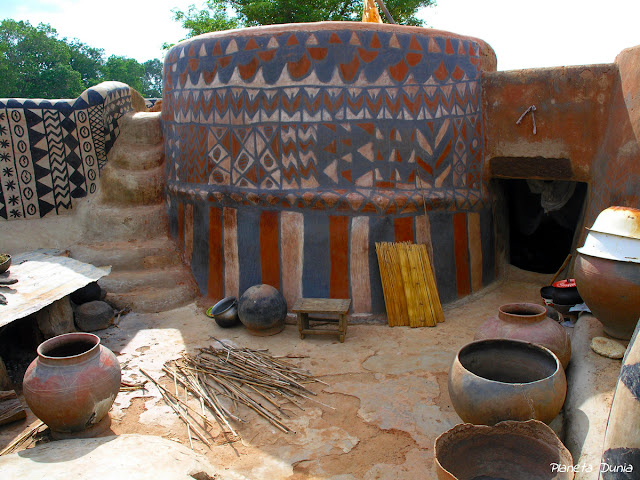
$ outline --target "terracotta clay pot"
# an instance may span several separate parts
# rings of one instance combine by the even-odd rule
[[[560,360],[562,366],[566,369],[571,357],[571,348],[570,339],[564,328],[558,323],[547,316],[547,310],[542,305],[526,303],[514,303],[500,306],[498,310],[498,315],[487,320],[477,329],[474,340],[482,340],[492,338],[502,338],[518,340],[539,344],[551,350]]]
[[[23,380],[23,391],[25,399],[32,412],[55,432],[80,432],[98,423],[108,412],[120,388],[121,372],[119,363],[114,354],[100,343],[99,337],[89,333],[69,333],[52,338],[42,343],[37,350],[38,357],[29,365]]]
[[[578,253],[574,268],[574,274],[580,294],[595,317],[603,324],[604,330],[607,334],[613,337],[626,340],[630,339],[640,316],[640,263],[619,261]]]
[[[524,420],[534,419],[549,423],[558,415],[565,401],[567,386],[565,373],[557,357],[547,348],[532,343],[505,339],[489,339],[469,343],[458,352],[450,368],[448,386],[451,399],[455,410],[465,423],[492,425],[505,420]]]
[[[572,456],[555,434],[552,429],[543,423],[535,420],[530,420],[525,422],[505,421],[493,426],[482,426],[467,424],[459,424],[437,438],[434,445],[436,474],[439,480],[493,479],[515,479],[570,480],[574,478]]]
[[[250,334],[258,336],[267,336],[276,334],[284,329],[287,312],[287,306],[286,301],[281,293],[275,288],[269,285],[262,284],[248,288],[239,299],[238,304],[238,317]]]

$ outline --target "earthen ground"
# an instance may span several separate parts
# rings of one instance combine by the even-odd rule
[[[98,332],[104,343],[117,354],[123,370],[123,378],[131,383],[144,380],[140,367],[170,387],[174,383],[161,372],[162,365],[185,351],[196,354],[198,348],[216,344],[215,338],[236,346],[268,350],[274,355],[302,357],[289,360],[304,368],[330,386],[316,384],[313,388],[317,396],[303,403],[304,411],[291,409],[285,423],[297,433],[284,434],[250,411],[239,411],[247,423],[235,426],[242,440],[228,443],[220,431],[211,430],[216,444],[211,449],[196,439],[192,440],[194,450],[207,457],[211,464],[230,475],[256,479],[433,479],[433,444],[436,437],[461,421],[452,407],[447,388],[448,369],[458,349],[472,340],[477,327],[496,312],[499,305],[515,302],[540,302],[539,288],[549,280],[548,276],[509,269],[501,280],[479,293],[445,308],[445,322],[434,328],[389,327],[381,324],[350,324],[345,342],[329,336],[308,336],[301,341],[295,324],[289,323],[282,333],[269,337],[253,337],[242,327],[221,329],[195,304],[159,314],[130,314],[122,317],[118,325]],[[111,428],[106,434],[144,434],[160,436],[190,446],[186,427],[164,403],[153,385],[145,391],[120,392],[111,411]],[[0,449],[27,428],[27,422],[0,428]]]

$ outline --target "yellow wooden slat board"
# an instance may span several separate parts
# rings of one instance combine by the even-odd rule
[[[429,297],[429,303],[433,316],[437,323],[444,322],[444,315],[439,297],[439,295],[432,269],[429,255],[425,245],[421,245],[425,248],[420,248],[420,259],[425,277],[425,281],[427,284],[427,290]]]
[[[400,259],[398,251],[394,248],[388,248],[387,251],[391,269],[392,271],[393,298],[396,304],[396,314],[395,326],[404,326],[409,325],[409,311],[403,286],[403,277]]]
[[[416,245],[405,242],[401,243],[379,242],[376,246],[381,279],[389,326],[409,326],[413,327],[434,326],[444,321],[444,317],[428,253],[425,244]]]

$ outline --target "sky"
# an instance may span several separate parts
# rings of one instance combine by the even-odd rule
[[[424,9],[418,15],[426,20],[429,27],[481,38],[492,46],[497,56],[499,70],[611,63],[619,52],[626,48],[640,44],[640,29],[637,22],[640,17],[640,1],[636,0],[437,0],[438,6]],[[32,25],[47,23],[57,30],[60,37],[75,38],[92,47],[104,49],[106,56],[117,55],[134,58],[141,63],[152,58],[164,58],[162,43],[174,43],[185,37],[186,31],[173,18],[172,9],[187,10],[190,4],[202,5],[204,0],[110,0],[106,3],[83,0],[2,0],[0,4],[0,19],[28,20]]]

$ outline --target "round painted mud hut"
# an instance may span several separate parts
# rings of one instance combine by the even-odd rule
[[[166,54],[162,117],[166,158],[170,230],[187,259],[203,294],[218,298],[241,295],[249,286],[265,283],[281,289],[290,307],[298,297],[352,298],[353,313],[382,313],[385,309],[374,243],[385,241],[425,243],[433,249],[433,263],[441,300],[445,303],[471,293],[494,279],[495,265],[492,214],[482,172],[484,146],[480,72],[496,70],[496,58],[490,46],[480,40],[437,30],[393,25],[339,22],[259,27],[206,34],[179,43]]]

